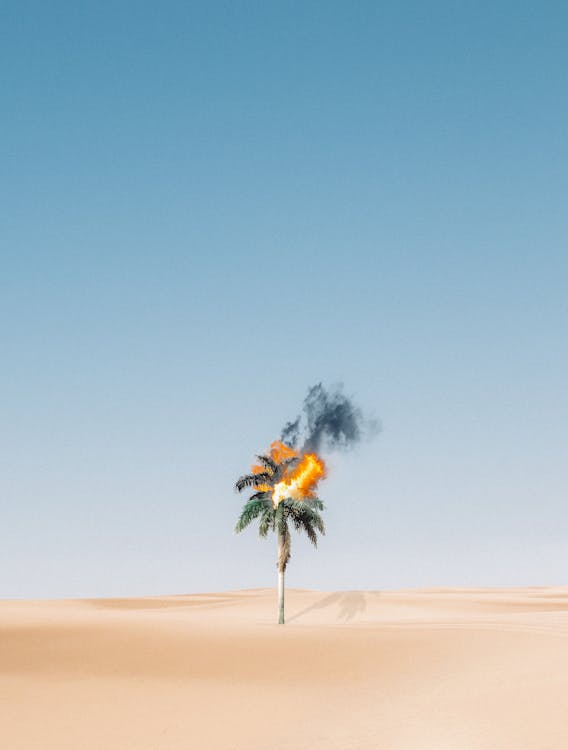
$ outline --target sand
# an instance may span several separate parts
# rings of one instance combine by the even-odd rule
[[[216,594],[112,600],[0,602],[0,747],[15,750],[189,750],[196,748],[235,750],[371,749],[376,750],[560,750],[568,747],[568,588],[534,588],[526,589],[445,589],[413,591],[324,593],[300,590],[287,591],[287,626],[275,625],[275,591],[255,590]]]

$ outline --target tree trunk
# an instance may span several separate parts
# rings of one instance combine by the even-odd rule
[[[279,613],[278,624],[285,624],[284,611],[284,571],[279,571],[278,576],[278,593],[279,609]]]
[[[283,540],[280,534],[278,534],[278,607],[279,609],[278,624],[285,624],[284,611],[284,586],[285,588],[284,577],[285,573],[284,571],[283,550]]]

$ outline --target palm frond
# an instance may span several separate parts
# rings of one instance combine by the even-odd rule
[[[263,510],[260,520],[259,525],[259,536],[262,538],[266,537],[269,531],[274,531],[274,521],[275,509],[270,502],[270,506]]]
[[[235,527],[235,532],[239,533],[245,529],[261,512],[267,508],[267,499],[263,497],[247,501],[243,508],[240,516]]]
[[[260,499],[267,500],[270,498],[270,493],[267,493],[269,492],[262,490],[264,491],[259,491],[255,493],[250,496],[247,502]]]
[[[282,502],[290,515],[294,515],[300,517],[304,516],[310,519],[316,526],[319,530],[320,524],[323,528],[323,520],[318,509],[324,505],[318,500],[316,505],[313,500],[296,500],[292,498],[287,498]],[[321,533],[325,533],[323,529]]]
[[[272,485],[273,481],[272,475],[267,472],[262,472],[258,473],[254,473],[241,476],[235,484],[236,489],[240,492],[247,487],[253,487],[255,488],[264,485]]]
[[[302,502],[307,503],[310,507],[318,511],[322,511],[325,510],[325,506],[323,502],[317,497],[308,498]]]
[[[256,457],[261,465],[265,467],[265,468],[271,475],[271,476],[275,475],[278,471],[278,464],[269,456],[262,454],[258,454]]]
[[[317,534],[314,528],[310,522],[306,520],[302,525],[301,528],[305,532],[308,537],[309,541],[313,544],[313,546],[317,548],[317,543],[318,539]]]
[[[311,525],[313,525],[318,532],[323,536],[326,532],[324,520],[323,519],[317,510],[309,508],[309,505],[305,510],[303,515],[307,516]]]
[[[287,499],[282,502],[286,510],[286,513],[291,519],[294,525],[297,530],[305,530],[308,525],[313,529],[317,530],[320,534],[325,535],[325,524],[317,508],[313,506],[313,503],[305,501],[299,501],[291,499]],[[322,505],[321,501],[317,501]]]

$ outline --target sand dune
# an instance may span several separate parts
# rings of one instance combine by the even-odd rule
[[[527,589],[445,589],[413,591],[321,593],[296,589],[287,593],[287,626],[275,626],[275,593],[269,589],[216,594],[112,600],[0,603],[0,746],[14,750],[185,750],[205,748],[229,750],[368,749],[395,750],[560,749],[568,747],[568,588],[535,588]]]

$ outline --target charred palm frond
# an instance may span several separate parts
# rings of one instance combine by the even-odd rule
[[[273,484],[274,480],[273,476],[267,472],[261,472],[257,473],[254,473],[241,476],[234,485],[239,492],[248,487],[255,488]]]
[[[278,472],[279,466],[270,456],[262,454],[258,454],[256,457],[261,465],[264,466],[267,471],[271,476],[275,476]]]

